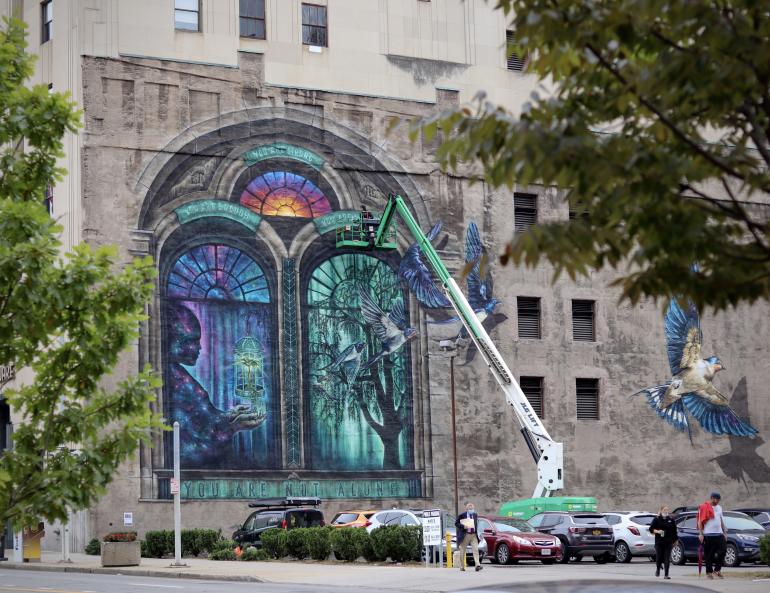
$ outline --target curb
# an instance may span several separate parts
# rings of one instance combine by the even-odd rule
[[[219,575],[180,571],[174,568],[175,572],[170,572],[154,569],[127,570],[119,568],[108,568],[96,567],[92,568],[61,565],[51,565],[7,563],[1,563],[0,569],[23,570],[28,570],[44,572],[55,572],[133,576],[172,578],[219,581],[238,582],[270,583],[265,579],[248,575]]]

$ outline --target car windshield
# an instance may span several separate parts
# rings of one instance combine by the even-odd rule
[[[606,522],[605,518],[601,515],[574,515],[573,518],[574,523],[579,524],[596,524]]]
[[[505,529],[498,529],[501,531],[510,531],[512,530],[516,532],[533,532],[535,530],[530,524],[523,520],[514,518],[507,518],[496,521],[496,526],[504,525]]]
[[[630,518],[630,521],[638,525],[650,525],[653,519],[654,519],[654,515],[637,515]]]
[[[765,531],[761,524],[757,523],[755,520],[747,518],[728,516],[723,516],[724,522],[728,530],[745,531],[755,531],[764,533]]]
[[[354,521],[358,518],[358,514],[354,513],[340,513],[333,519],[332,524],[342,524],[349,523]]]

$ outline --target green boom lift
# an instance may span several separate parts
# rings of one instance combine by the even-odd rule
[[[402,197],[398,195],[390,195],[386,206],[381,216],[368,211],[361,212],[360,223],[337,228],[337,246],[370,249],[392,249],[396,247],[395,214],[400,215],[444,289],[449,300],[481,355],[505,394],[507,402],[512,406],[524,439],[537,465],[538,471],[538,481],[533,497],[547,497],[563,488],[563,444],[553,440],[537,415],[532,408],[517,382],[456,282],[451,276],[435,250],[412,215]]]

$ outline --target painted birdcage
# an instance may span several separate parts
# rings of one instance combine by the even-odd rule
[[[264,350],[259,339],[251,335],[250,323],[247,322],[246,336],[239,339],[236,343],[234,353],[234,395],[238,398],[249,403],[254,413],[264,415],[266,410],[265,396],[264,357]]]

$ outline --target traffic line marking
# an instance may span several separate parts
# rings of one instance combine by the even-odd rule
[[[175,585],[167,585],[153,584],[133,583],[129,583],[130,585],[137,586],[149,587],[162,588],[169,588],[180,589],[184,588],[183,586]]]
[[[77,591],[56,589],[46,588],[35,588],[15,586],[0,585],[0,591],[22,592],[29,593],[85,593],[82,591]]]

